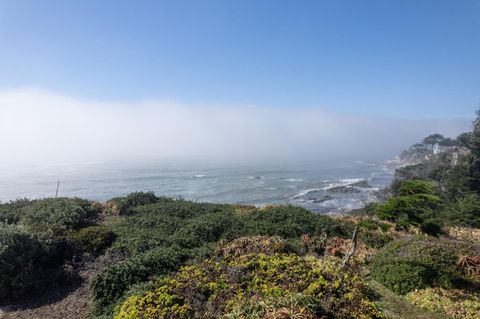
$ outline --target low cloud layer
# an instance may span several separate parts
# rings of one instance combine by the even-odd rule
[[[359,160],[387,159],[428,134],[438,132],[448,136],[453,136],[470,129],[470,119],[398,119],[375,116],[340,114],[320,108],[270,108],[257,106],[207,105],[188,105],[171,102],[153,101],[144,101],[136,103],[119,103],[99,102],[65,96],[46,91],[33,89],[0,90],[0,166],[68,163],[73,162],[155,159],[162,160],[204,160],[217,162],[236,161],[330,160],[344,158]]]

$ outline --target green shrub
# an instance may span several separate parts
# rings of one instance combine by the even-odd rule
[[[429,235],[437,237],[442,233],[442,229],[440,225],[436,222],[432,220],[429,220],[422,222],[420,226],[420,230],[424,233]]]
[[[419,225],[425,217],[432,217],[433,209],[437,207],[440,200],[437,196],[424,194],[415,194],[417,195],[393,197],[385,203],[377,207],[377,216],[381,219],[387,220],[395,222],[404,218],[414,225]]]
[[[421,227],[421,229],[434,235],[438,234],[438,226],[437,229],[432,221],[434,217],[434,211],[440,206],[441,198],[434,194],[434,187],[432,183],[418,180],[409,180],[401,182],[397,196],[392,197],[384,203],[376,206],[376,214],[379,219],[395,222],[397,229],[407,229],[412,225]],[[423,225],[426,221],[429,221],[429,224]]]
[[[376,267],[372,275],[385,286],[396,293],[400,294],[404,294],[417,289],[422,289],[430,286],[432,280],[430,270],[425,266],[421,264],[413,262],[396,262],[395,264],[391,263],[387,263],[381,266],[378,271]],[[382,274],[378,274],[380,270]]]
[[[364,228],[368,230],[375,230],[379,228],[378,222],[375,221],[371,219],[363,219],[357,224],[360,228]]]
[[[124,197],[115,198],[110,200],[116,204],[120,214],[125,215],[132,213],[132,209],[139,206],[156,203],[161,199],[152,192],[133,192]]]
[[[239,227],[235,237],[240,237],[237,235],[267,235],[272,236],[276,235],[286,239],[297,238],[305,234],[316,235],[325,233],[331,236],[338,236],[344,238],[350,237],[354,227],[353,224],[342,223],[329,217],[311,212],[303,208],[294,206],[274,206],[256,210],[248,214],[244,214],[240,216],[240,220],[242,227]]]
[[[38,263],[42,250],[41,244],[32,234],[27,231],[25,227],[14,225],[0,224],[0,299],[9,296],[16,296],[20,295],[33,285],[36,278],[38,270]]]
[[[200,247],[207,241],[217,240],[220,236],[234,228],[241,227],[236,224],[233,206],[204,203],[197,203],[181,200],[163,200],[158,203],[140,206],[132,209],[132,214],[123,217],[115,223],[111,225],[111,229],[119,236],[111,249],[127,254],[133,255],[163,246],[175,245],[192,248]]]
[[[357,223],[357,225],[361,228],[363,228],[367,230],[372,231],[379,229],[383,232],[387,232],[391,227],[391,225],[387,223],[383,222],[381,222],[371,219],[364,219]]]
[[[359,240],[368,246],[377,249],[382,247],[393,240],[394,239],[390,235],[371,231],[360,231],[359,236]]]
[[[456,166],[447,165],[445,169],[439,170],[436,176],[432,176],[432,178],[440,183],[442,191],[442,195],[446,202],[450,203],[455,202],[458,198],[462,197],[471,192],[470,185],[471,178],[469,176],[469,167],[468,162],[466,157],[460,157]]]
[[[32,204],[34,202],[30,200],[26,199],[18,199],[14,201],[7,203],[0,204],[0,222],[10,224],[17,224],[22,214],[22,209],[27,206]]]
[[[89,224],[96,215],[97,211],[91,207],[89,202],[81,199],[73,198],[60,198],[56,199],[50,198],[41,200],[35,201],[30,205],[23,207],[21,213],[19,223],[26,225],[31,229],[37,232],[44,232],[58,235],[63,233],[68,230],[81,228]]]
[[[452,226],[473,227],[480,228],[480,196],[474,193],[469,193],[461,197],[460,197],[442,212],[440,219],[446,224]]]
[[[90,253],[99,253],[103,252],[106,248],[110,247],[117,236],[105,226],[92,226],[68,233],[68,237],[76,243],[82,251]]]
[[[94,277],[91,282],[90,287],[96,304],[97,312],[100,312],[103,308],[115,303],[121,297],[125,291],[129,289],[132,285],[147,281],[153,275],[160,275],[176,269],[190,256],[187,253],[178,247],[171,247],[169,248],[159,248],[118,263],[108,267]]]
[[[407,240],[392,242],[384,246],[374,257],[369,267],[374,278],[396,293],[405,294],[416,289],[422,289],[428,287],[438,287],[451,288],[462,284],[465,279],[456,264],[458,255],[467,248],[457,243],[440,240],[423,240],[416,238]]]
[[[210,243],[218,241],[224,234],[234,227],[234,220],[230,214],[221,211],[207,215],[202,215],[188,220],[173,236],[175,243],[182,247],[189,248],[199,247],[206,243]]]
[[[381,223],[378,224],[380,228],[382,231],[383,232],[388,232],[392,226],[391,225],[391,224],[379,222]]]
[[[435,192],[435,188],[432,182],[425,181],[421,180],[406,180],[401,183],[399,189],[399,195],[401,196],[405,196],[419,194],[428,194],[433,195]]]

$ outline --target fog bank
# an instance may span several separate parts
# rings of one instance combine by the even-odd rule
[[[134,103],[101,102],[72,97],[37,89],[0,90],[0,166],[37,165],[92,161],[123,161],[147,159],[170,160],[202,160],[216,162],[318,160],[352,159],[359,160],[387,159],[430,133],[438,132],[451,137],[470,129],[470,119],[414,119],[399,119],[375,116],[336,113],[320,107],[310,108],[277,108],[257,106],[183,104],[169,101],[142,101]]]

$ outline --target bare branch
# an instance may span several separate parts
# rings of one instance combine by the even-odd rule
[[[349,263],[350,259],[354,254],[356,252],[357,244],[357,237],[358,227],[359,226],[355,227],[352,238],[352,248],[345,256],[343,261],[342,266],[343,269],[347,269],[349,267]]]

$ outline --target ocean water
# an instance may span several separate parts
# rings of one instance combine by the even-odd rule
[[[74,196],[96,200],[105,200],[135,191],[152,191],[159,195],[182,198],[202,202],[249,204],[260,206],[271,204],[291,204],[305,207],[310,210],[322,213],[334,212],[358,208],[370,201],[375,201],[375,192],[391,183],[395,169],[386,162],[373,162],[353,161],[315,164],[275,165],[216,165],[144,162],[128,163],[92,163],[10,170],[0,170],[0,201],[4,202],[18,198],[33,198],[54,197],[58,181],[60,179],[59,196]]]

